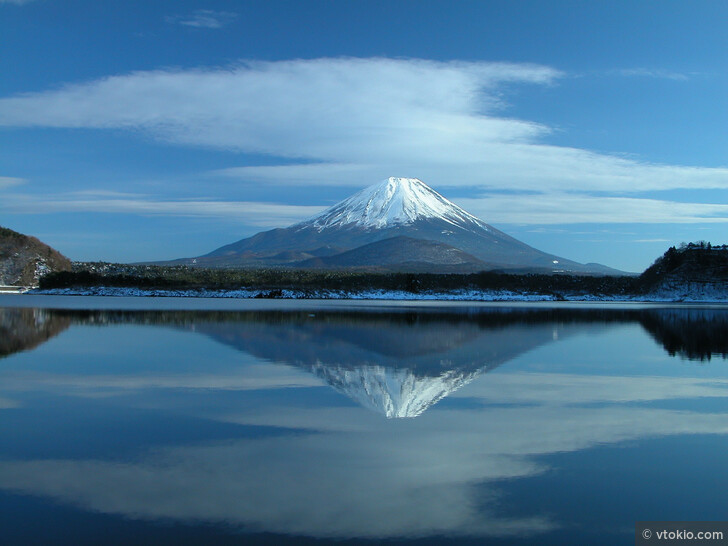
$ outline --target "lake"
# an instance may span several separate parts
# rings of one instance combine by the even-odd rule
[[[386,543],[429,544],[633,544],[636,520],[728,520],[728,361],[728,306],[344,302],[74,297],[0,295],[0,544],[265,544]]]

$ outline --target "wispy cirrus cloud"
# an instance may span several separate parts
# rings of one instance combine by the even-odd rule
[[[728,223],[728,204],[686,203],[655,199],[623,197],[608,197],[574,193],[553,192],[540,194],[522,195],[494,194],[484,195],[479,198],[459,199],[458,204],[490,223],[541,224],[595,223],[604,224],[624,223],[665,224]]]
[[[549,145],[546,140],[552,128],[539,123],[504,116],[503,91],[509,85],[554,85],[565,74],[542,65],[376,58],[328,58],[272,62],[246,62],[226,69],[158,70],[115,76],[44,92],[23,94],[0,99],[0,126],[141,130],[159,140],[175,144],[269,155],[271,165],[230,168],[215,173],[231,179],[287,185],[335,185],[366,186],[389,175],[416,176],[438,188],[465,186],[478,189],[489,198],[473,204],[474,213],[486,206],[505,222],[558,223],[594,221],[598,218],[625,218],[625,206],[633,215],[632,222],[661,222],[672,213],[685,221],[724,222],[724,210],[718,206],[616,197],[608,199],[592,197],[589,192],[626,193],[672,189],[728,189],[728,168],[660,164],[572,147]],[[528,199],[489,196],[493,190],[536,192],[549,197]],[[594,208],[595,214],[579,213],[567,206],[576,202]]]
[[[0,176],[0,189],[18,185],[22,184],[26,182],[26,180],[22,178],[12,177],[6,177]]]
[[[276,227],[293,223],[319,212],[323,207],[291,205],[275,203],[246,201],[229,201],[198,199],[164,199],[152,196],[109,191],[83,191],[52,195],[43,197],[23,195],[5,195],[2,209],[5,213],[30,214],[94,212],[156,216],[195,217],[238,219],[248,225],[264,228]]]
[[[472,198],[453,199],[457,204],[486,221],[495,224],[531,224],[548,225],[578,223],[613,224],[617,223],[668,224],[728,223],[728,204],[682,203],[664,200],[623,197],[609,197],[563,192],[541,193],[535,192],[530,194],[491,193]],[[41,197],[16,194],[5,194],[0,210],[10,214],[80,213],[88,212],[153,216],[238,219],[242,223],[261,228],[281,227],[296,223],[323,211],[329,204],[323,202],[319,205],[294,205],[270,202],[221,200],[194,198],[166,199],[149,195],[96,190],[62,193]]]
[[[181,15],[169,16],[165,19],[169,23],[198,28],[216,29],[221,28],[230,24],[238,17],[238,13],[223,11],[218,11],[206,9],[194,10],[190,15],[184,16]]]
[[[490,144],[529,142],[549,129],[533,122],[501,118],[483,113],[497,109],[500,100],[494,89],[508,82],[552,83],[560,72],[543,66],[380,59],[321,59],[307,61],[252,62],[227,70],[152,71],[116,76],[53,91],[21,95],[0,100],[0,125],[14,126],[141,129],[161,140],[182,144],[229,149],[330,164],[380,165],[386,169],[394,164],[417,163],[433,154],[449,165]],[[471,151],[461,148],[467,142]]]
[[[638,77],[657,78],[673,80],[688,80],[691,74],[687,73],[655,68],[646,68],[642,67],[638,68],[620,69],[613,72],[618,75],[628,77]]]

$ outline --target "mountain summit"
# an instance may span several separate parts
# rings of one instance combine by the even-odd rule
[[[457,227],[470,228],[475,226],[487,228],[486,224],[442,196],[417,178],[408,178],[390,177],[382,182],[364,189],[311,219],[299,224],[303,226],[311,224],[320,230],[337,227],[356,226],[366,228],[381,229],[397,225],[410,225],[418,220],[431,219],[443,220]]]
[[[309,219],[286,228],[273,229],[219,248],[204,256],[176,261],[182,263],[222,267],[260,267],[279,266],[303,268],[350,269],[425,272],[474,272],[486,270],[501,270],[515,272],[561,272],[591,274],[616,274],[620,273],[598,264],[582,264],[540,251],[523,243],[487,224],[450,201],[417,178],[392,177],[366,188]]]

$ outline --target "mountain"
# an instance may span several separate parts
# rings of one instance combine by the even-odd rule
[[[26,286],[37,285],[40,277],[51,271],[67,271],[71,269],[71,264],[70,260],[51,247],[43,243],[36,238],[25,235],[6,228],[0,227],[0,285],[11,285]]]
[[[219,248],[204,256],[175,262],[217,267],[244,266],[339,267],[373,268],[438,272],[457,270],[462,272],[499,269],[506,270],[600,274],[621,274],[615,270],[596,264],[582,264],[540,251],[523,243],[487,224],[442,196],[419,179],[391,177],[380,183],[364,189],[310,219],[289,227],[270,230]],[[362,247],[390,239],[389,244],[366,248]],[[357,249],[358,253],[346,254]]]

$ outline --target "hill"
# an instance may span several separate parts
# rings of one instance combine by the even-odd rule
[[[705,242],[683,244],[678,247],[671,247],[647,269],[642,274],[639,279],[644,290],[656,294],[670,294],[676,299],[697,298],[702,298],[728,293],[728,245],[714,246]]]
[[[4,227],[0,227],[0,285],[19,286],[37,286],[41,277],[50,272],[65,271],[71,271],[71,261],[57,251],[36,238],[19,233]]]

